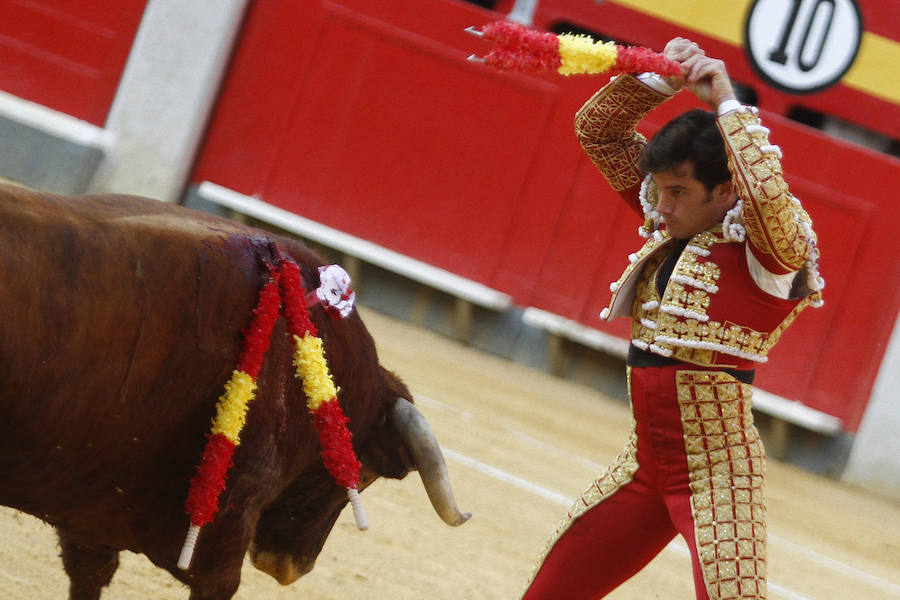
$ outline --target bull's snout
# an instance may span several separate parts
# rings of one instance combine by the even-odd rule
[[[315,559],[300,562],[296,561],[290,554],[278,554],[267,551],[258,551],[252,544],[248,551],[251,561],[254,567],[276,579],[282,585],[290,585],[302,576],[312,571],[315,564]]]

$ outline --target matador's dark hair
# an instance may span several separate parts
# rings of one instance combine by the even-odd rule
[[[644,149],[637,165],[644,173],[656,173],[673,168],[689,160],[694,163],[694,176],[710,191],[717,185],[731,179],[731,174],[727,166],[727,157],[722,136],[716,124],[715,113],[695,108],[671,120],[656,133]]]

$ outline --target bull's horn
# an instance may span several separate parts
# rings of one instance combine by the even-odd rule
[[[435,510],[445,523],[452,526],[460,525],[469,519],[472,513],[461,513],[457,507],[452,490],[446,465],[441,451],[433,432],[424,417],[412,403],[403,398],[398,398],[394,407],[392,423],[400,434],[411,453],[429,498]]]

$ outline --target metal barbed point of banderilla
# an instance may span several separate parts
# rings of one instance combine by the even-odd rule
[[[466,27],[464,31],[472,35],[480,38],[484,38],[484,33],[480,30],[473,26]],[[467,57],[468,61],[480,63],[484,64],[487,61],[482,57],[480,57],[473,53]]]

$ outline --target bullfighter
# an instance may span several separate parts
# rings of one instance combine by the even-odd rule
[[[754,367],[763,362],[785,329],[807,305],[821,305],[824,282],[818,271],[818,250],[811,220],[783,180],[780,149],[770,143],[756,108],[739,104],[723,61],[708,57],[696,43],[677,37],[668,43],[663,54],[681,65],[682,76],[617,75],[576,113],[575,128],[584,150],[613,187],[645,220],[639,231],[646,241],[611,288],[612,298],[601,318],[631,317],[631,338],[626,373],[634,423],[626,447],[577,500],[551,539],[525,593],[524,600],[600,598],[636,574],[680,532],[690,549],[697,600],[758,599],[766,598],[766,506],[764,492],[765,452],[750,412]],[[648,142],[635,129],[641,118],[684,87],[715,112],[694,109],[670,121]]]

